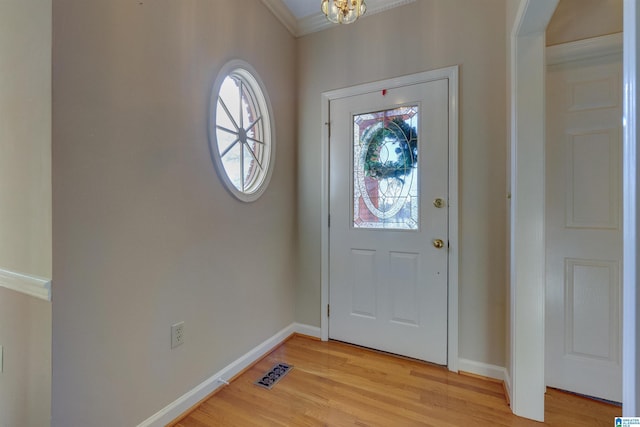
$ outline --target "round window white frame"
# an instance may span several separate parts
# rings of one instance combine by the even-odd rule
[[[230,194],[239,200],[245,202],[252,202],[258,199],[265,191],[269,184],[274,167],[276,148],[275,127],[273,123],[273,114],[270,100],[264,84],[255,69],[245,61],[235,59],[228,62],[222,67],[217,76],[212,89],[209,106],[209,148],[217,174]],[[262,122],[265,141],[267,166],[262,178],[256,189],[250,192],[244,192],[240,190],[233,184],[226,171],[218,148],[217,135],[217,112],[218,98],[221,87],[226,78],[231,76],[235,76],[241,79],[253,94],[257,105],[263,118]]]

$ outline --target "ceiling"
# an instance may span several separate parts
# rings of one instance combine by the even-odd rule
[[[321,0],[261,0],[294,36],[298,37],[307,34],[323,30],[334,25],[329,22],[320,11]],[[417,0],[366,0],[367,6],[366,16],[386,11],[395,7],[401,6]]]
[[[320,10],[320,2],[316,0],[283,0],[284,3],[297,19],[300,19],[319,12]]]

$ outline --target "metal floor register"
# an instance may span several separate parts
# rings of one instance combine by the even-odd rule
[[[257,385],[266,389],[270,389],[288,373],[293,367],[293,366],[282,363],[277,363],[259,379],[254,383]]]

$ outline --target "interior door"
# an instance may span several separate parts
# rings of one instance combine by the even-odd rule
[[[329,334],[331,338],[440,364],[447,363],[447,250],[448,110],[448,78],[419,84],[333,100],[330,105],[330,288]]]
[[[622,112],[621,59],[618,55],[550,67],[547,76],[546,215],[546,384],[550,386],[618,402],[622,399],[621,349],[621,296],[622,252],[621,214],[622,202],[621,179]]]

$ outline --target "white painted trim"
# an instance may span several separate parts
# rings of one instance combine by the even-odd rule
[[[448,261],[448,334],[447,349],[448,369],[456,373],[459,368],[459,361],[458,357],[459,349],[459,286],[459,249],[460,245],[459,234],[459,151],[458,145],[459,131],[459,68],[456,66],[449,69],[449,147],[448,205],[449,223],[448,234],[449,238]]]
[[[511,382],[511,378],[507,369],[505,367],[504,376],[504,386],[507,400],[511,405],[512,387]]]
[[[609,35],[598,37],[552,46],[546,47],[546,55],[547,65],[549,66],[601,56],[617,54],[622,54],[623,48],[623,33],[617,33]]]
[[[330,197],[329,174],[329,121],[330,113],[329,109],[331,98],[329,94],[322,94],[321,99],[321,121],[322,125],[321,136],[321,236],[321,305],[320,309],[321,325],[321,339],[326,342],[329,337],[329,318],[327,313],[329,304],[329,249],[329,201]]]
[[[545,293],[544,270],[545,265],[544,206],[545,77],[545,31],[559,0],[521,0],[511,35],[511,61],[510,65],[511,81],[511,175],[510,180],[512,187],[510,227],[510,344],[511,409],[516,415],[544,422],[545,373],[544,369],[545,319]]]
[[[298,25],[299,31],[297,35],[299,37],[305,36],[308,34],[316,33],[319,31],[325,30],[334,26],[335,24],[331,22],[321,13],[315,13],[317,14],[310,15],[298,20]],[[367,16],[369,13],[367,11]]]
[[[273,14],[285,27],[294,37],[300,36],[300,28],[299,23],[297,19],[287,7],[282,0],[261,0],[265,5]],[[318,9],[320,6],[318,4]]]
[[[278,346],[294,333],[296,332],[296,324],[291,324],[257,346],[239,358],[216,373],[212,376],[165,407],[147,419],[140,423],[137,427],[162,427],[181,416],[187,411],[210,394],[225,384],[224,381],[227,381],[251,365]]]
[[[502,381],[505,381],[508,375],[505,367],[498,366],[472,360],[460,358],[458,365],[459,371],[473,374]]]
[[[0,286],[9,289],[34,297],[47,301],[51,301],[51,280],[47,278],[0,269]]]
[[[313,337],[320,337],[320,328],[298,323],[293,323],[283,329],[216,373],[212,376],[165,407],[141,423],[136,427],[162,427],[175,420],[203,399],[222,386],[229,380],[260,359],[287,340],[292,334],[297,333]]]
[[[294,329],[296,333],[307,336],[315,338],[321,338],[321,328],[304,324],[296,323],[294,325]]]
[[[367,13],[363,16],[368,16],[379,13],[387,11],[394,8],[415,2],[417,0],[367,0]]]
[[[623,140],[623,359],[622,363],[623,375],[623,415],[629,417],[639,416],[640,406],[640,394],[637,389],[640,385],[640,371],[637,366],[640,353],[640,314],[637,309],[640,304],[640,294],[638,290],[638,264],[640,260],[640,251],[638,247],[638,226],[640,222],[640,210],[637,206],[640,202],[640,190],[638,170],[640,169],[640,159],[637,146],[638,102],[637,78],[639,70],[639,57],[637,51],[639,47],[640,32],[638,27],[640,19],[640,9],[635,0],[624,0],[624,39],[623,70],[624,90],[623,123],[624,127]]]
[[[216,173],[228,193],[240,201],[247,203],[253,202],[260,198],[268,188],[273,172],[277,150],[277,139],[274,112],[266,86],[258,73],[251,64],[239,59],[233,59],[224,64],[218,73],[211,91],[209,109],[208,135],[210,154]],[[246,192],[242,189],[237,188],[227,171],[221,155],[218,140],[218,116],[221,88],[224,82],[229,76],[242,80],[247,91],[252,94],[254,105],[259,113],[261,122],[261,135],[263,139],[263,146],[261,158],[262,165],[266,162],[266,173],[261,165],[260,169],[264,174],[256,179],[258,188],[252,188],[250,192]]]
[[[325,92],[322,95],[324,101],[330,101],[387,89],[395,88],[444,79],[457,79],[458,65],[454,66],[407,75],[379,81],[372,82]]]
[[[335,26],[336,24],[331,23],[321,12],[298,20],[299,31],[297,36],[301,36],[324,30]],[[415,2],[417,0],[385,0],[385,1],[375,3],[369,0],[367,11],[360,19],[366,18],[375,14],[387,11],[393,8]]]
[[[327,124],[330,116],[330,101],[338,99],[377,91],[444,79],[449,79],[449,115],[451,119],[449,125],[449,175],[448,179],[449,191],[449,230],[448,279],[449,283],[448,302],[448,338],[447,365],[450,371],[458,372],[458,321],[459,239],[459,221],[458,170],[459,166],[458,159],[459,70],[458,66],[444,68],[350,87],[326,92],[321,95],[321,119],[323,124],[321,135],[322,190],[321,201],[321,316],[321,338],[326,341],[329,336],[329,323],[326,308],[329,301],[329,229],[328,225],[329,205],[329,137]]]
[[[306,17],[296,18],[282,0],[261,0],[266,6],[282,23],[294,37],[298,37],[330,28],[336,25],[328,21],[326,17],[320,12],[320,0],[315,0],[318,4],[318,12]],[[368,0],[367,5],[367,13],[360,19],[401,6],[415,2],[417,0]]]
[[[299,32],[296,36],[302,36],[321,31],[332,27],[336,25],[327,20],[327,19],[322,13],[318,13],[300,19],[298,22],[299,26]],[[369,11],[365,14],[369,16]]]

